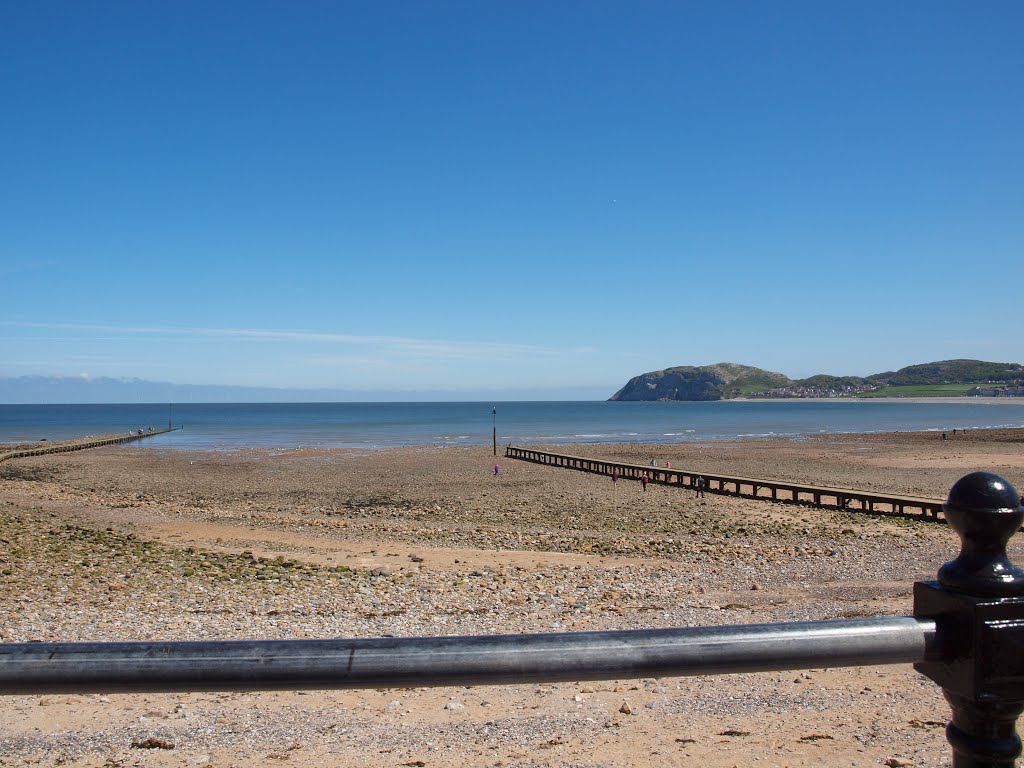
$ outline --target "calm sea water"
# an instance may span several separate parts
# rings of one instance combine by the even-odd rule
[[[662,443],[729,439],[738,437],[785,436],[832,433],[947,430],[959,428],[1024,427],[1024,401],[912,402],[847,401],[814,402],[797,400],[780,402],[634,402],[346,403],[42,405],[0,405],[0,442],[31,442],[167,426],[169,419],[182,430],[146,440],[144,445],[165,448],[230,450],[248,447],[271,448],[320,447],[379,448],[410,445],[491,445],[493,423],[501,445],[637,442]]]

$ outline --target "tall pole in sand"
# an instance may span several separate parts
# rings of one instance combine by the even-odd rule
[[[496,429],[496,407],[492,407],[492,429],[493,451],[493,455],[497,456]]]

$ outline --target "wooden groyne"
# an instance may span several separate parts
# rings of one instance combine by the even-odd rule
[[[56,443],[43,446],[0,453],[0,462],[11,459],[73,451],[131,442],[166,433],[176,430],[172,428],[142,431],[117,435]]]
[[[943,501],[939,500],[779,481],[722,475],[701,471],[624,463],[508,446],[505,453],[506,457],[557,467],[561,467],[610,476],[616,474],[621,478],[639,480],[645,472],[650,482],[696,490],[698,478],[703,478],[706,492],[789,503],[800,503],[825,508],[835,508],[874,514],[882,514],[933,519],[941,519]]]

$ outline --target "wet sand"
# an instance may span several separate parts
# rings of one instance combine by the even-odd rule
[[[504,459],[496,478],[491,448],[409,448],[375,452],[309,450],[202,453],[150,449],[144,443],[0,462],[0,639],[6,642],[41,640],[215,639],[508,633],[748,623],[910,613],[912,581],[929,577],[959,549],[955,535],[945,525],[712,495],[700,500],[682,489],[624,481]],[[0,765],[590,766],[667,765],[948,765],[944,734],[948,708],[935,686],[904,666],[566,684],[338,691],[6,697],[0,710]],[[680,468],[941,498],[963,473],[985,468],[1024,488],[1024,430],[975,430],[942,439],[938,433],[832,436],[665,446],[571,446],[562,452],[646,464],[652,459]],[[1011,551],[1024,563],[1022,547],[1015,540]]]

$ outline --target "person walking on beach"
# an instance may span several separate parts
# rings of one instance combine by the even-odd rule
[[[495,464],[493,469],[493,473],[496,478],[499,474],[500,466],[497,464]]]
[[[705,487],[706,483],[703,476],[698,476],[696,480],[695,487],[695,497],[703,498],[705,495]]]
[[[613,484],[614,485],[618,484],[617,483],[618,478],[618,474],[617,472],[613,472],[611,476]]]
[[[646,471],[643,471],[641,478],[642,491],[646,493],[647,485],[649,481],[648,475]]]

